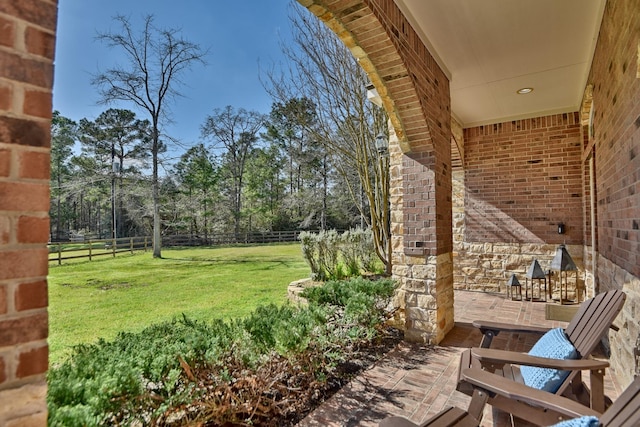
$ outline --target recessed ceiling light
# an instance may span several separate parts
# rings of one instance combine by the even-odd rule
[[[529,87],[525,87],[518,90],[517,89],[517,94],[528,94],[532,92],[533,90],[533,88]]]

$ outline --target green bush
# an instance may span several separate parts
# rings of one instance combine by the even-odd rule
[[[363,272],[374,272],[376,258],[373,237],[371,230],[353,229],[338,235],[336,230],[322,231],[318,233],[302,232],[299,236],[304,257],[311,269],[311,278],[318,281],[339,280],[348,277],[354,277],[359,275]]]
[[[301,242],[301,246],[304,258],[311,270],[311,279],[325,280],[320,277],[321,271],[319,256],[319,247],[317,238],[315,234],[304,231],[299,234],[299,239]]]
[[[395,288],[391,280],[373,281],[354,279],[349,281],[329,282],[323,286],[306,290],[303,294],[310,300],[307,307],[269,305],[260,307],[246,318],[227,322],[217,319],[206,322],[183,318],[153,325],[138,333],[121,333],[112,341],[99,340],[94,344],[77,346],[67,361],[50,369],[48,375],[49,424],[53,426],[75,426],[151,424],[172,408],[178,408],[203,396],[208,388],[200,385],[216,380],[214,387],[226,382],[229,387],[237,381],[229,372],[229,366],[240,366],[241,373],[253,372],[269,364],[274,357],[299,358],[309,364],[306,369],[315,372],[317,379],[325,378],[333,367],[343,359],[340,348],[375,336],[377,326],[384,318],[384,309]],[[202,371],[205,379],[194,380]]]
[[[341,237],[341,251],[342,259],[346,269],[346,274],[350,277],[356,276],[360,274],[361,269],[360,251],[361,241],[365,232],[361,229],[356,229],[352,230],[349,230],[343,233]]]
[[[315,326],[325,323],[326,317],[323,309],[315,305],[311,306],[304,310],[288,305],[279,307],[273,304],[259,307],[243,322],[243,327],[251,336],[254,343],[261,352],[267,352],[272,349],[284,356],[292,352],[301,352],[306,348],[311,338],[311,332]]]
[[[365,337],[369,337],[373,332],[372,328],[381,322],[385,315],[385,310],[395,289],[395,282],[390,279],[372,281],[362,278],[356,278],[346,282],[336,281],[326,282],[323,287],[307,288],[300,294],[312,304],[325,304],[340,307],[344,310],[344,318],[346,322],[366,328],[360,331]]]
[[[330,230],[318,232],[319,258],[320,267],[323,272],[323,280],[330,279],[342,279],[339,275],[341,271],[338,261],[340,253],[341,239],[336,230]]]

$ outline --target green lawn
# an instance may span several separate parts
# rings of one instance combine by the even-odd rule
[[[301,254],[300,244],[295,244],[240,247],[181,249],[163,249],[163,259],[152,259],[150,252],[76,263],[50,266],[49,279],[50,362],[55,363],[63,358],[71,346],[94,341],[98,338],[112,339],[119,331],[138,331],[153,323],[171,319],[183,313],[192,318],[199,319],[243,317],[253,311],[257,305],[272,303],[280,304],[286,301],[287,286],[291,281],[309,276],[309,269]]]

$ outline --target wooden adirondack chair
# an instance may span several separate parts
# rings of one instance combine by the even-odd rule
[[[493,338],[501,332],[528,332],[543,333],[547,329],[523,327],[515,325],[478,321],[472,323],[484,333],[480,348],[468,349],[461,354],[459,374],[458,391],[471,395],[475,388],[462,376],[462,372],[471,367],[478,368],[500,375],[516,382],[524,383],[518,364],[571,371],[569,375],[562,383],[555,394],[571,398],[600,412],[605,410],[604,383],[604,372],[608,362],[588,359],[609,327],[613,327],[613,322],[623,306],[626,296],[621,290],[615,290],[599,294],[593,298],[584,302],[564,331],[569,340],[577,350],[579,360],[562,360],[537,357],[522,353],[491,349],[489,347]],[[487,403],[506,412],[519,413],[514,407],[519,404],[515,400],[489,397]],[[590,388],[584,385],[581,374],[584,369],[590,371]],[[522,404],[523,414],[530,410],[530,405]]]
[[[542,408],[544,410],[530,414],[526,417],[527,421],[539,426],[549,426],[563,420],[568,420],[585,416],[594,416],[598,418],[602,427],[640,427],[640,376],[635,379],[606,411],[601,413],[572,400],[526,386],[496,375],[477,369],[473,368],[464,370],[461,375],[466,381],[474,386],[476,390],[480,390],[489,395],[495,397],[500,396],[505,400],[524,402],[532,407]],[[508,412],[521,416],[517,408]]]
[[[573,400],[529,387],[505,378],[474,368],[464,370],[461,374],[465,381],[473,386],[475,391],[468,411],[464,411],[458,408],[450,408],[446,409],[425,423],[418,425],[402,417],[388,417],[379,423],[379,427],[479,427],[478,419],[468,412],[477,410],[478,402],[484,401],[484,396],[499,397],[506,401],[523,402],[532,407],[542,409],[531,414],[527,413],[527,421],[533,424],[541,426],[547,426],[555,424],[560,421],[573,419],[585,416],[594,416],[598,418],[602,427],[640,427],[640,376],[636,378],[604,413],[600,413]],[[523,415],[518,404],[511,412],[519,416]]]

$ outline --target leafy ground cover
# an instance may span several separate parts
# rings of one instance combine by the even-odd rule
[[[307,289],[303,294],[310,303],[304,307],[270,304],[260,306],[241,320],[194,320],[186,316],[171,321],[156,323],[137,333],[121,333],[115,338],[77,347],[68,359],[49,370],[49,422],[51,426],[118,425],[148,425],[169,426],[188,425],[221,426],[229,425],[280,426],[293,425],[313,407],[371,361],[371,354],[387,350],[399,337],[383,326],[388,314],[386,308],[395,288],[392,280],[353,279],[349,281],[329,282],[320,287]]]
[[[248,316],[258,305],[281,304],[285,301],[287,285],[292,281],[309,275],[309,270],[302,256],[299,243],[294,244],[215,248],[163,249],[163,259],[153,259],[149,253],[143,253],[61,265],[50,265],[49,280],[50,361],[52,365],[62,362],[73,346],[93,342],[99,338],[112,339],[120,332],[137,332],[154,323],[171,320],[184,314],[190,319],[199,320],[240,318]]]

